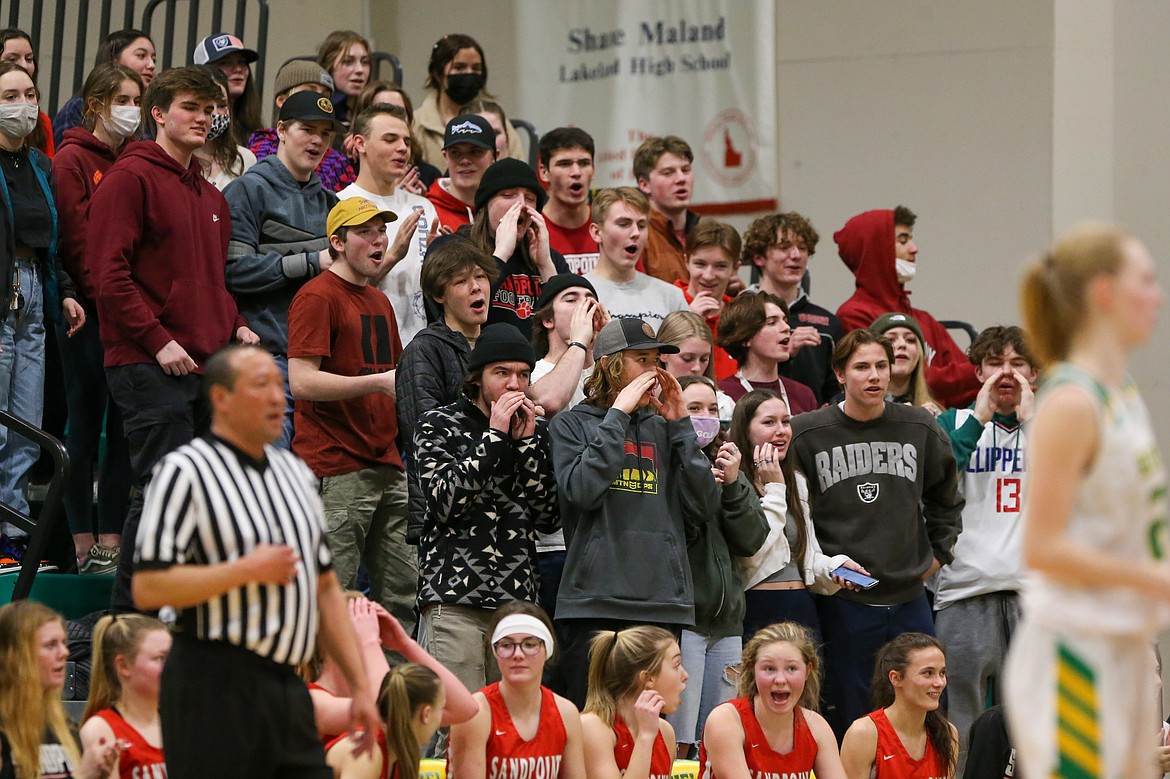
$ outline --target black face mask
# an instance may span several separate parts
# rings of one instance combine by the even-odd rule
[[[473,72],[469,73],[448,74],[444,92],[453,102],[459,105],[464,105],[476,97],[484,87],[485,81],[483,74]]]

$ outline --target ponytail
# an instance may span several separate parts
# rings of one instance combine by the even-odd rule
[[[1124,260],[1124,244],[1133,238],[1115,226],[1087,224],[1078,227],[1059,239],[1050,250],[1027,267],[1022,281],[1021,295],[1024,323],[1037,357],[1043,365],[1066,359],[1074,337],[1085,323],[1086,292],[1090,282],[1099,275],[1116,275]]]
[[[121,683],[116,664],[116,657],[121,656],[131,660],[137,655],[144,637],[149,632],[167,629],[164,623],[154,618],[138,614],[104,615],[96,624],[93,636],[92,667],[88,700],[81,722],[86,721],[98,712],[114,705],[121,696]]]
[[[635,626],[624,630],[598,632],[591,641],[589,653],[588,691],[584,711],[593,713],[611,727],[616,717],[619,702],[624,698],[636,696],[642,686],[641,674],[656,675],[663,665],[668,647],[675,642],[674,636],[663,628],[652,626]]]
[[[431,669],[416,663],[405,663],[390,670],[384,677],[376,704],[384,719],[388,751],[397,762],[399,777],[418,777],[420,758],[420,747],[413,725],[414,717],[422,706],[436,703],[441,685],[441,679]]]

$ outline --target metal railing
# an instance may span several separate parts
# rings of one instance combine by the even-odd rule
[[[255,83],[262,90],[268,42],[269,0],[92,0],[0,0],[0,18],[5,26],[22,29],[30,35],[40,71],[36,80],[42,91],[42,110],[52,114],[81,88],[85,76],[92,67],[97,52],[108,33],[119,29],[139,28],[155,42],[159,69],[190,63],[195,44],[202,38],[216,32],[228,32],[236,35],[261,55],[254,72]],[[185,9],[180,23],[180,5]]]
[[[54,465],[40,514],[35,521],[28,516],[0,502],[0,521],[9,522],[29,534],[29,541],[12,594],[12,601],[24,599],[29,596],[39,565],[48,546],[50,535],[61,511],[64,488],[69,476],[70,462],[63,444],[50,434],[21,418],[0,409],[0,426],[8,428],[9,434],[18,433],[48,451]]]

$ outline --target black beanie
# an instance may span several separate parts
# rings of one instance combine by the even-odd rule
[[[530,368],[535,366],[536,359],[535,352],[531,344],[515,326],[505,323],[494,323],[484,327],[476,341],[471,353],[468,369],[472,371],[493,363],[509,361],[518,361],[527,363]]]
[[[591,282],[583,276],[572,272],[556,274],[543,283],[536,307],[539,310],[550,304],[561,292],[572,287],[578,287],[586,289],[596,298],[597,294],[595,289]]]
[[[506,158],[493,163],[484,173],[475,196],[474,206],[477,212],[483,209],[491,198],[501,191],[515,187],[527,188],[536,195],[536,210],[540,211],[547,200],[547,195],[531,166],[517,159]]]

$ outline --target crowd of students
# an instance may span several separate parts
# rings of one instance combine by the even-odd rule
[[[375,749],[346,730],[352,668],[306,663],[319,735],[336,776],[413,776],[421,748],[446,757],[452,777],[661,778],[677,757],[698,756],[705,777],[1009,777],[1016,754],[977,751],[967,734],[993,697],[1020,614],[1029,427],[1042,360],[1064,361],[1078,344],[1044,329],[1038,351],[1019,326],[988,327],[963,351],[930,313],[911,307],[907,289],[918,267],[914,212],[902,206],[857,214],[832,236],[857,288],[835,311],[812,303],[804,285],[821,237],[807,217],[793,211],[758,217],[745,232],[691,212],[693,151],[680,137],[647,137],[632,158],[636,186],[593,190],[593,140],[583,128],[557,127],[540,137],[536,170],[518,158],[520,138],[488,91],[485,51],[468,35],[446,35],[433,46],[424,100],[417,110],[399,85],[370,80],[370,43],[352,31],[329,34],[315,62],[291,61],[276,74],[272,126],[263,128],[252,50],[230,33],[207,36],[193,52],[194,65],[156,73],[151,39],[135,29],[110,34],[81,90],[50,122],[40,108],[29,36],[0,32],[1,273],[0,407],[40,424],[47,358],[64,362],[73,471],[65,503],[80,572],[117,574],[112,609],[95,633],[95,675],[79,747],[60,709],[63,622],[33,603],[0,608],[0,776],[162,776],[158,678],[171,638],[163,625],[132,613],[143,601],[139,563],[158,564],[155,529],[176,506],[154,468],[171,451],[208,432],[209,394],[202,370],[231,341],[271,354],[286,402],[275,406],[276,447],[293,451],[316,477],[330,566],[344,588],[369,588],[348,606],[383,723]],[[1088,289],[1092,272],[1060,268],[1046,303],[1101,309],[1089,324],[1139,344],[1150,323],[1113,326],[1125,303]],[[0,429],[0,499],[25,513],[32,444]],[[1122,257],[1095,272],[1113,281],[1140,261],[1126,236],[1105,232],[1090,255]],[[1138,453],[1151,502],[1159,500],[1156,454]],[[24,551],[17,529],[4,525],[1,554],[17,563]],[[391,670],[383,650],[407,660]],[[1031,331],[1049,314],[1033,307]]]

